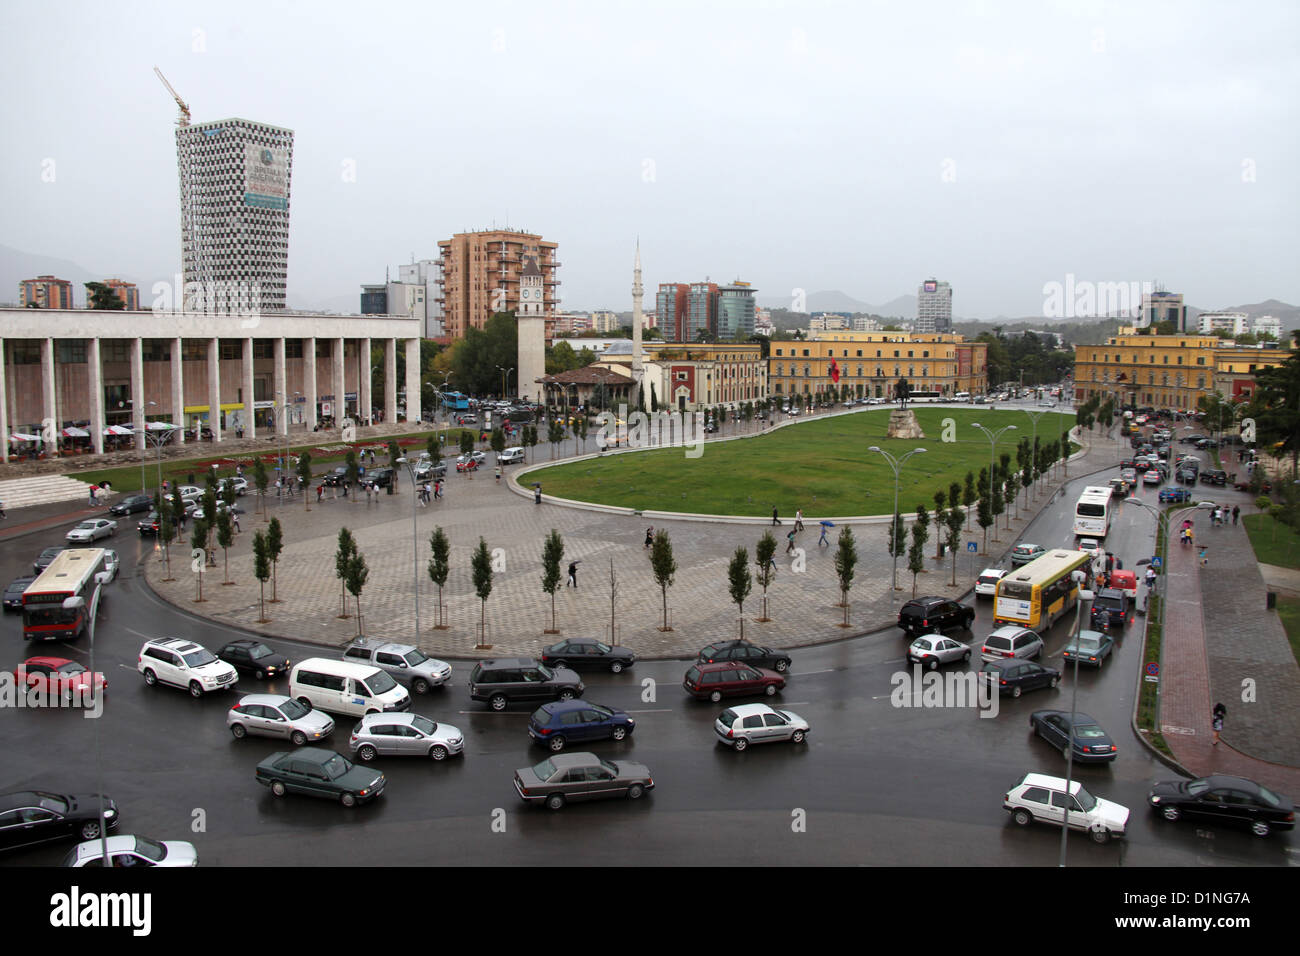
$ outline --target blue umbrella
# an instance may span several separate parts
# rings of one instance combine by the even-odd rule
[[[827,520],[823,520],[819,522],[821,526],[830,527],[835,527],[834,522]]]

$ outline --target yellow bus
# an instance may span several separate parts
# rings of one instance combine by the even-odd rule
[[[1071,574],[1078,569],[1090,575],[1094,556],[1091,552],[1060,549],[1050,551],[1002,577],[997,586],[994,601],[994,627],[1012,623],[1041,633],[1076,606],[1079,589]]]

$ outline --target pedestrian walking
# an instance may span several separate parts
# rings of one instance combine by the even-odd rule
[[[568,567],[568,579],[566,582],[566,587],[571,586],[577,588],[576,576],[577,566],[580,562],[579,560],[574,560]]]
[[[823,524],[821,527],[821,531],[818,543],[819,546],[825,545],[828,546],[829,544],[827,537],[827,526]]]
[[[536,506],[542,504],[542,492],[540,483],[534,484],[534,497]]]
[[[1226,717],[1226,709],[1220,701],[1213,709],[1212,714],[1213,745],[1217,745],[1220,741],[1220,735],[1223,728]]]
[[[241,533],[241,528],[240,526],[238,512],[232,509],[231,515],[234,531],[237,533]]]
[[[499,487],[501,481],[502,473],[502,467],[498,464],[495,469],[495,475],[496,483]]]
[[[787,537],[788,544],[787,545],[786,553],[792,553],[794,549],[796,531],[792,529],[788,534]]]
[[[442,498],[442,489],[443,483],[441,479],[438,479],[434,485],[434,498],[438,499]]]
[[[802,511],[801,508],[796,510],[795,525],[795,531],[803,531],[804,527],[802,519]]]
[[[322,502],[323,496],[324,486],[323,482],[317,486],[317,495],[318,503]]]
[[[1208,565],[1207,548],[1206,546],[1202,546],[1199,553],[1200,565],[1205,568]]]
[[[88,505],[92,507],[97,506],[97,498],[98,486],[93,484],[89,488],[89,496]]]
[[[772,525],[777,526],[781,524],[781,522],[778,517],[778,512],[777,507],[774,506],[772,512]]]
[[[1157,578],[1156,571],[1149,566],[1145,574],[1145,583],[1149,592],[1154,592],[1156,586]]]
[[[8,518],[5,512],[3,500],[0,500],[0,519]]]
[[[367,500],[367,504],[371,503],[371,499],[372,487],[370,484],[364,484]]]
[[[653,541],[653,527],[647,527],[644,543],[644,549],[648,549],[652,547]]]
[[[1240,512],[1240,507],[1235,505],[1232,511],[1232,522],[1234,526],[1238,524],[1238,520]]]

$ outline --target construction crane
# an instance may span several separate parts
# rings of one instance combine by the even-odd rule
[[[190,112],[189,108],[158,68],[155,65],[154,71],[163,84],[172,96],[179,107],[179,115],[177,121],[177,125],[182,128],[188,126],[190,122]]]

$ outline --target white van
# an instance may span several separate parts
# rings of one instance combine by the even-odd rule
[[[506,464],[522,462],[525,460],[525,452],[523,447],[517,446],[515,447],[505,448],[502,452],[497,455],[497,462],[502,465]]]
[[[411,705],[409,693],[388,674],[377,667],[321,658],[312,658],[300,662],[292,669],[289,694],[308,706],[335,713],[360,717],[366,714],[409,710]]]
[[[959,402],[970,402],[971,398],[970,393],[965,391],[960,391],[955,394],[952,401]]]

